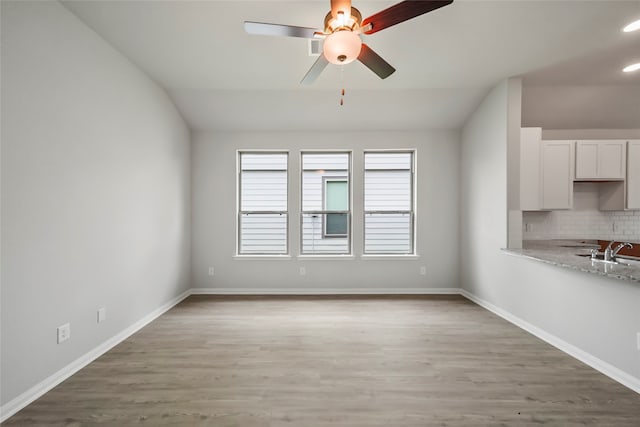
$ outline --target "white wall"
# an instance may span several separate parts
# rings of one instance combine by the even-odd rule
[[[5,404],[171,300],[189,288],[190,213],[189,130],[164,91],[57,2],[2,2],[2,326],[1,403]],[[56,326],[71,322],[71,340],[56,345]],[[96,312],[99,307],[107,307],[107,321],[97,325]]]
[[[520,161],[521,155],[520,151],[521,115],[521,108],[511,108],[507,110],[506,124],[507,154],[507,180],[509,184],[507,187],[507,204],[508,214],[507,218],[508,228],[507,232],[508,236],[507,247],[512,248],[522,248],[522,212],[520,208]],[[522,80],[519,78],[512,78],[507,80],[507,99],[508,105],[521,105],[522,101]]]
[[[250,289],[272,290],[287,289],[302,292],[318,290],[414,289],[418,291],[430,288],[458,288],[458,203],[459,173],[459,134],[450,131],[435,132],[319,132],[201,133],[193,136],[193,214],[192,279],[194,288],[229,289],[240,292]],[[417,148],[417,251],[421,258],[406,260],[362,260],[362,225],[363,149]],[[299,162],[301,149],[313,150],[320,148],[353,149],[353,199],[355,259],[337,260],[300,259],[295,256],[299,254]],[[236,240],[236,155],[237,149],[279,149],[290,150],[290,239],[292,260],[234,260]],[[420,266],[427,266],[426,277],[419,274]],[[306,267],[307,275],[299,276],[299,266]],[[215,267],[215,276],[208,276],[208,266]]]
[[[490,92],[467,122],[463,129],[461,143],[461,237],[462,283],[464,288],[475,294],[481,294],[488,298],[493,296],[493,290],[489,287],[491,278],[496,274],[496,266],[503,262],[504,257],[499,250],[507,246],[507,127],[508,81],[503,81]]]
[[[506,148],[508,144],[506,128],[509,110],[521,108],[509,103],[509,82],[504,80],[493,89],[463,127],[461,151],[461,257],[463,288],[479,300],[542,331],[546,335],[576,348],[612,371],[620,373],[619,379],[623,377],[640,389],[640,354],[636,347],[636,333],[640,331],[640,288],[638,284],[561,268],[501,253],[499,249],[506,243],[507,179]]]

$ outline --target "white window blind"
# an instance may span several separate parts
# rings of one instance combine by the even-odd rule
[[[414,191],[413,152],[365,152],[364,191],[364,254],[410,254],[414,253],[413,231],[414,227]]]
[[[287,172],[288,154],[280,152],[258,153],[240,152],[239,156],[238,217],[238,254],[288,254],[287,236],[288,224],[288,204],[287,191],[288,181]]]

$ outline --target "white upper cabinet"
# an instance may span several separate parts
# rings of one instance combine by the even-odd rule
[[[594,142],[578,141],[576,144],[576,179],[592,179],[598,176],[598,143]]]
[[[544,210],[552,210],[571,209],[573,205],[573,195],[574,155],[575,146],[574,141],[559,140],[559,141],[546,140],[541,142],[541,178],[540,182],[541,192],[541,208]]]
[[[627,149],[627,169],[626,192],[626,209],[640,209],[640,140],[632,140],[628,142]]]
[[[535,211],[541,209],[540,185],[541,164],[540,162],[541,142],[541,128],[521,128],[520,163],[520,209],[524,211]]]
[[[524,211],[556,210],[571,209],[573,204],[573,190],[575,145],[575,141],[557,140],[542,141],[542,128],[521,128],[520,149],[520,209]]]
[[[601,179],[617,179],[624,180],[626,175],[626,141],[605,141],[599,145],[598,159],[599,175]]]
[[[626,173],[626,141],[620,140],[592,140],[588,141],[576,141],[576,157],[575,180],[624,180]]]
[[[601,181],[598,186],[599,209],[605,211],[640,210],[640,140],[542,140],[542,128],[521,128],[520,143],[520,210],[525,211],[558,210],[573,209],[573,181]]]

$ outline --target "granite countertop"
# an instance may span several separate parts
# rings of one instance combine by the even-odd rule
[[[640,283],[640,266],[632,266],[592,261],[589,256],[577,256],[580,255],[590,255],[592,249],[600,249],[597,240],[532,240],[534,241],[523,241],[523,249],[503,249],[504,252],[511,255],[519,256],[554,265],[564,268],[568,268],[585,272],[618,279]]]

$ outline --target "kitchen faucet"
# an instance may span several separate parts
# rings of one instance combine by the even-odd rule
[[[633,248],[632,244],[628,242],[621,243],[614,249],[612,249],[612,247],[615,242],[616,241],[611,241],[607,247],[604,252],[604,260],[606,261],[610,261],[615,262],[615,259],[619,251],[625,247]]]

